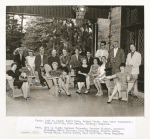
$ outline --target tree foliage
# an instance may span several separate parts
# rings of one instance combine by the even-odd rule
[[[51,54],[51,50],[54,49],[56,49],[59,55],[61,54],[61,50],[65,47],[67,48],[70,53],[73,53],[75,46],[77,46],[85,50],[86,48],[91,49],[91,38],[92,34],[93,33],[89,32],[90,25],[87,22],[81,27],[80,28],[75,26],[75,22],[72,21],[74,20],[58,20],[53,18],[53,19],[42,17],[36,16],[38,17],[33,16],[35,17],[30,17],[30,20],[26,23],[25,30],[26,32],[24,38],[22,39],[22,43],[28,48],[34,50],[34,52],[37,52],[40,46],[44,46],[46,50],[46,53]]]

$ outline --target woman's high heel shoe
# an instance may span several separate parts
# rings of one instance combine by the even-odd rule
[[[108,98],[110,99],[106,102],[109,104],[112,102],[112,99]]]
[[[90,91],[90,89],[87,89],[85,92],[85,94],[88,94]]]
[[[77,90],[76,93],[81,94],[81,90]]]

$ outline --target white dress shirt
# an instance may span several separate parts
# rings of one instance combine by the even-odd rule
[[[41,55],[41,66],[43,66],[43,55]]]
[[[115,58],[118,50],[118,48],[114,48],[114,56]]]

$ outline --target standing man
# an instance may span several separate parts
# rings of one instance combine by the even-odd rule
[[[132,45],[131,43],[130,48],[131,52],[127,55],[126,65],[129,66],[131,66],[132,69],[131,74],[134,79],[138,79],[139,69],[140,64],[141,66],[141,54],[140,53],[136,51],[136,48],[133,43]],[[135,87],[133,88],[137,89],[137,80],[135,83]],[[135,96],[137,96],[138,91],[135,95],[134,93]]]
[[[111,65],[112,69],[112,75],[117,74],[115,73],[120,72],[120,68],[119,68],[121,63],[125,63],[125,54],[123,49],[119,48],[118,47],[118,41],[114,41],[114,48],[110,49],[108,59],[108,66],[110,67]]]
[[[91,57],[91,52],[89,51],[87,51],[87,58],[86,56],[87,60],[87,64],[90,68],[93,63],[93,57]]]
[[[22,68],[23,67],[25,67],[25,58],[23,54],[23,49],[22,48],[18,48],[13,52],[14,56],[14,62],[16,62],[18,64],[17,69],[18,70]]]
[[[78,70],[81,65],[81,56],[79,54],[79,50],[77,47],[75,50],[75,54],[71,56],[70,63],[71,68],[72,68],[75,70],[76,78],[78,74]]]
[[[106,46],[106,42],[105,41],[101,41],[100,47],[101,45],[100,49],[98,49],[95,55],[95,56],[99,58],[101,62],[101,58],[104,56],[105,56],[107,60],[108,58],[108,47]]]
[[[52,66],[51,67],[51,69],[53,69],[53,65],[52,67],[53,62],[57,62],[58,66],[59,69],[60,65],[60,60],[58,56],[56,56],[56,50],[54,48],[52,51],[52,56],[48,57],[48,65]]]
[[[39,50],[40,52],[40,54],[36,56],[35,61],[35,71],[39,72],[38,73],[39,78],[40,82],[41,85],[44,86],[45,86],[44,82],[46,82],[44,78],[42,76],[41,72],[45,71],[44,70],[44,65],[47,64],[47,57],[44,53],[44,48],[42,45]]]
[[[67,51],[68,50],[64,49],[62,50],[63,54],[60,58],[61,67],[60,65],[60,67],[63,72],[65,72],[65,79],[67,80],[64,81],[67,92],[69,88],[69,77],[70,79],[69,74],[69,62],[70,58],[67,53]]]

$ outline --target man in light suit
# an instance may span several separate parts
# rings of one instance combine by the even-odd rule
[[[97,56],[100,60],[101,62],[101,58],[104,56],[105,56],[107,60],[108,58],[108,47],[106,46],[106,42],[105,41],[101,41],[100,49],[98,49],[95,55],[96,58]]]
[[[130,48],[131,52],[127,55],[126,65],[128,65],[132,67],[131,76],[136,79],[138,79],[139,69],[140,64],[141,66],[141,54],[140,53],[136,51],[136,48],[133,43],[132,45],[131,43]],[[137,81],[135,84],[135,87],[137,87]],[[137,94],[133,94],[136,96],[137,96]]]

